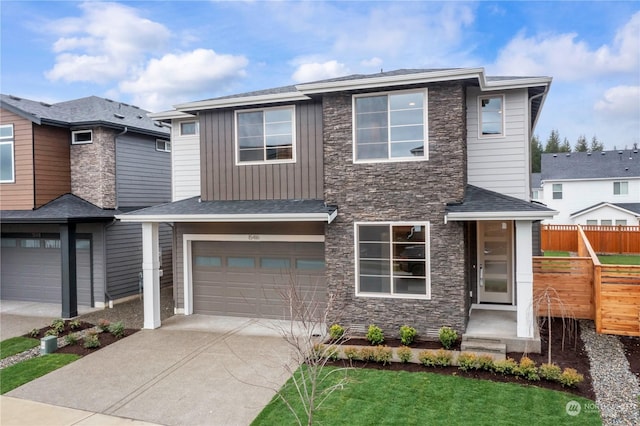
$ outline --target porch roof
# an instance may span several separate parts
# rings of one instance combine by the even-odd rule
[[[328,205],[322,200],[225,200],[203,201],[197,196],[191,198],[170,203],[154,206],[124,214],[117,215],[116,218],[124,222],[265,222],[318,221],[331,223],[337,214],[337,207]]]
[[[445,222],[450,221],[502,220],[541,220],[548,219],[554,216],[557,212],[540,203],[532,201],[530,202],[471,185],[467,185],[463,201],[459,203],[448,203],[445,210]]]
[[[74,223],[107,222],[113,220],[116,214],[121,211],[110,209],[103,209],[73,194],[65,194],[36,209],[30,210],[4,210],[0,211],[0,219],[2,223]]]

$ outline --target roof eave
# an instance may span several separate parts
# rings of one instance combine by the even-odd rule
[[[205,110],[206,109],[217,109],[231,107],[246,106],[260,104],[266,104],[286,102],[305,101],[311,98],[299,92],[290,92],[286,93],[282,93],[232,98],[205,100],[175,105],[175,109],[181,112]]]
[[[549,219],[556,215],[559,212],[552,210],[549,211],[533,212],[528,211],[524,212],[502,211],[492,212],[449,212],[445,213],[445,222],[450,221],[471,221],[494,220],[530,220],[535,221],[540,220]]]
[[[153,120],[162,121],[176,119],[191,118],[195,118],[194,114],[190,114],[185,112],[174,110],[166,111],[154,113],[148,113],[147,116]]]
[[[265,214],[261,213],[249,214],[183,214],[173,215],[169,214],[163,215],[136,215],[132,214],[116,215],[115,217],[122,222],[133,222],[137,223],[148,222],[156,223],[169,222],[203,222],[207,223],[224,222],[322,222],[331,223],[335,218],[337,214],[337,210],[330,213],[275,213]]]

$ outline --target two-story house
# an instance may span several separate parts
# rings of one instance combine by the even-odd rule
[[[612,151],[560,153],[556,154],[543,154],[541,160],[541,171],[538,181],[538,187],[531,189],[541,195],[537,199],[560,213],[557,216],[544,222],[551,224],[612,225],[640,225],[640,155],[637,149]]]
[[[77,305],[99,307],[140,294],[142,254],[141,245],[142,237],[140,224],[120,224],[115,221],[115,214],[170,201],[170,137],[167,129],[147,116],[148,112],[134,106],[94,96],[60,103],[50,104],[7,95],[0,95],[0,168],[1,272],[0,295],[3,300],[18,300],[61,304],[63,318],[77,316]],[[172,283],[171,228],[165,224],[161,233],[163,283]]]
[[[530,200],[530,138],[552,79],[545,77],[487,77],[482,68],[462,69],[415,69],[351,76],[181,104],[173,110],[152,116],[172,123],[174,195],[181,194],[174,202],[118,216],[123,222],[143,222],[145,260],[145,328],[160,327],[158,304],[157,228],[160,223],[173,223],[176,246],[174,283],[179,313],[287,318],[290,314],[283,293],[292,277],[307,296],[327,302],[329,320],[358,330],[375,323],[392,336],[402,324],[414,325],[422,336],[434,335],[441,326],[448,325],[463,333],[473,311],[509,312],[514,339],[535,340],[532,286],[532,223],[551,217],[555,212]],[[199,183],[186,173],[199,170]]]

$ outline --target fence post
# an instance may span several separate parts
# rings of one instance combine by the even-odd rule
[[[594,266],[594,296],[595,318],[595,327],[597,333],[602,333],[602,318],[601,303],[601,299],[602,271],[602,265],[598,264]]]

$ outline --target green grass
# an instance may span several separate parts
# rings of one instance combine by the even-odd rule
[[[10,356],[17,354],[35,347],[39,345],[39,341],[37,339],[21,337],[13,337],[0,342],[0,360]]]
[[[640,255],[599,255],[598,257],[601,263],[604,264],[629,265],[640,265]]]
[[[549,257],[569,257],[570,255],[570,253],[566,251],[555,251],[547,250],[545,251],[544,252],[544,256]]]
[[[33,358],[13,365],[0,370],[0,394],[4,394],[20,386],[59,368],[60,368],[80,358],[78,355],[68,354],[56,354],[54,353]]]
[[[601,425],[600,417],[592,401],[566,393],[510,383],[499,383],[431,373],[413,373],[402,371],[386,371],[367,369],[348,370],[348,382],[344,389],[335,391],[318,411],[315,418],[316,424],[331,425],[509,425],[517,424],[557,425]],[[296,424],[294,417],[277,395],[264,409],[253,422],[253,426]],[[300,403],[295,397],[290,379],[283,389],[287,399],[296,409],[303,422],[307,423]],[[582,411],[576,416],[569,416],[566,412],[566,404],[572,400],[581,403]]]

